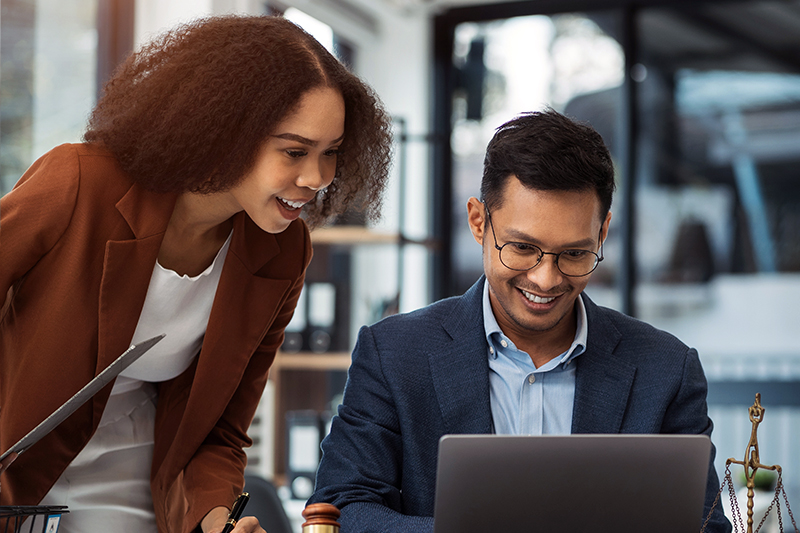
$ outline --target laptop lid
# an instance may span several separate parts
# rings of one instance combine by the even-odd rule
[[[447,435],[440,440],[439,449],[434,524],[434,533],[479,533],[517,531],[619,533],[673,533],[696,532],[701,528],[711,446],[711,440],[703,435],[569,435],[561,436]]]

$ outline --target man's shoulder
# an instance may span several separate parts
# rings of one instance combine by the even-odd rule
[[[439,300],[421,308],[412,311],[389,316],[374,324],[371,328],[378,331],[390,330],[396,328],[401,328],[405,329],[410,327],[427,328],[431,327],[436,324],[440,324],[452,314],[464,296],[455,296]]]
[[[378,355],[385,376],[397,376],[422,375],[432,360],[464,361],[473,357],[476,350],[480,352],[481,338],[485,344],[482,321],[475,319],[474,303],[466,295],[443,299],[413,311],[390,316],[360,330],[358,344],[362,347],[354,352],[354,362],[357,352],[361,360],[364,353]]]
[[[614,309],[595,304],[589,297],[584,294],[584,302],[586,306],[588,321],[589,335],[607,337],[611,336],[618,337],[620,345],[632,347],[658,345],[664,348],[671,348],[683,350],[687,349],[687,345],[671,333],[660,329],[640,319],[632,317]]]
[[[462,295],[445,298],[413,311],[390,316],[369,327],[375,340],[385,348],[392,349],[391,343],[402,343],[404,347],[418,346],[420,350],[438,349],[448,345],[453,340],[475,341],[483,334],[481,290],[483,286],[480,280]]]

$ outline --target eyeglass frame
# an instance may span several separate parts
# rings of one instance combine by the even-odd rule
[[[544,251],[541,247],[531,243],[526,243],[515,241],[509,241],[500,246],[497,240],[496,234],[493,226],[492,217],[485,200],[482,200],[494,241],[494,245],[498,252],[498,256],[502,265],[511,270],[521,272],[526,272],[540,265],[545,255],[551,255],[555,256],[555,264],[560,273],[564,276],[578,278],[587,276],[594,272],[600,263],[604,260],[602,232],[603,230],[601,225],[599,237],[600,244],[599,249],[600,255],[589,250],[576,249],[564,250],[557,253]],[[536,248],[540,253],[537,262],[529,268],[523,269],[518,269],[510,267],[502,260],[502,249],[509,244],[522,244]],[[561,254],[568,251],[578,251],[590,253],[595,256],[596,260],[591,270],[585,274],[577,275],[566,274],[561,270],[558,260]]]

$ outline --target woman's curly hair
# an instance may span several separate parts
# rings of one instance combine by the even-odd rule
[[[102,144],[118,158],[123,169],[142,186],[155,192],[220,192],[235,186],[253,167],[261,147],[280,122],[296,109],[302,96],[311,89],[328,86],[341,91],[345,104],[345,134],[333,182],[308,209],[305,220],[313,227],[353,206],[364,211],[368,219],[378,218],[390,164],[392,135],[390,119],[375,93],[304,30],[282,17],[228,15],[197,20],[166,33],[127,58],[105,86],[104,93],[92,113],[84,141]]]

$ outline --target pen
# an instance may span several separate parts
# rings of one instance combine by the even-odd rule
[[[221,533],[229,533],[233,530],[243,511],[249,499],[249,493],[244,492],[237,497],[232,506],[232,508],[228,516],[228,520],[225,525]]]

